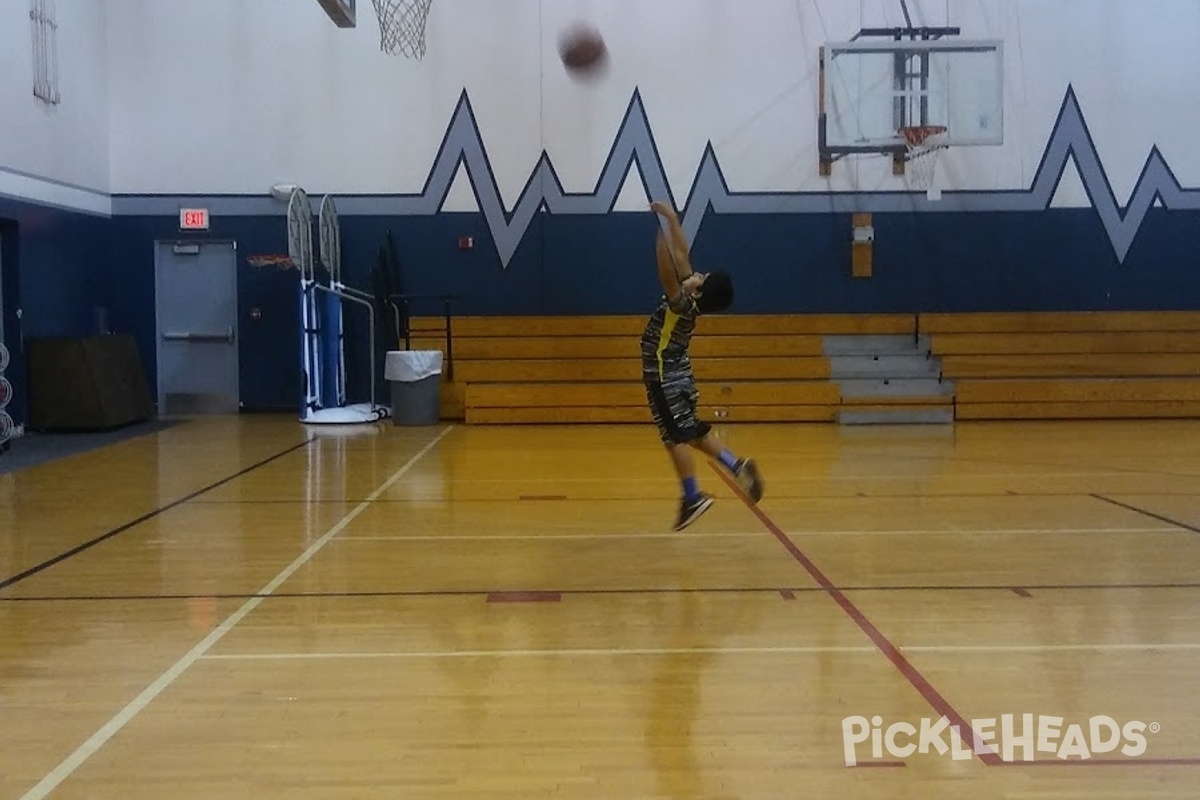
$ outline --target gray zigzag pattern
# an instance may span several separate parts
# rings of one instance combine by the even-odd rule
[[[506,213],[468,98],[464,92],[456,109],[433,167],[420,194],[385,198],[356,196],[337,200],[340,214],[368,213],[424,216],[439,213],[461,163],[465,167],[477,202],[493,236],[502,264],[507,265],[539,209],[544,206],[551,214],[595,215],[611,212],[631,164],[636,161],[641,169],[648,196],[670,198],[670,192],[640,96],[635,92],[595,189],[589,194],[570,194],[565,191],[548,156],[544,152],[514,206],[511,216]]]
[[[929,201],[923,192],[730,192],[711,144],[706,149],[683,214],[682,224],[693,241],[708,208],[719,214],[942,212],[1040,211],[1048,208],[1069,159],[1073,157],[1083,184],[1103,224],[1119,260],[1124,259],[1156,195],[1168,209],[1200,210],[1200,189],[1183,189],[1155,146],[1151,151],[1123,214],[1106,175],[1073,90],[1069,87],[1030,190],[962,191],[943,193],[941,201]],[[339,207],[353,213],[437,214],[447,194],[460,161],[465,164],[478,202],[496,242],[502,264],[507,265],[538,210],[544,204],[549,213],[599,215],[611,211],[632,162],[638,163],[648,196],[669,201],[671,194],[640,95],[635,91],[595,189],[589,194],[566,194],[547,156],[543,154],[510,215],[506,215],[466,93],[461,98],[422,194],[392,198],[385,213],[380,207],[380,198],[355,198],[351,205],[339,199]]]
[[[947,191],[939,201],[929,201],[923,192],[730,192],[711,144],[707,146],[683,211],[682,225],[693,242],[709,207],[716,213],[744,214],[886,212],[922,213],[957,212],[1041,211],[1048,208],[1069,159],[1073,158],[1085,189],[1104,226],[1118,259],[1123,261],[1156,195],[1171,210],[1200,210],[1200,189],[1183,189],[1155,146],[1150,152],[1126,209],[1122,211],[1113,193],[1073,90],[1069,86],[1031,186],[1027,190]],[[339,214],[432,216],[440,212],[460,164],[466,168],[475,198],[492,234],[502,264],[506,267],[541,207],[553,214],[602,215],[611,212],[631,165],[637,162],[648,197],[674,202],[640,95],[635,91],[594,190],[588,193],[566,193],[547,155],[543,153],[510,214],[506,212],[466,91],[460,98],[423,189],[419,194],[338,196]],[[259,197],[194,198],[129,196],[114,198],[114,214],[175,214],[181,202],[206,202],[213,214],[280,214],[277,202]]]

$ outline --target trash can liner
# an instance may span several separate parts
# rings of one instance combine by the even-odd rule
[[[386,353],[385,370],[385,379],[391,381],[414,382],[430,376],[440,374],[442,370],[443,356],[442,351],[430,350],[413,351],[390,351]]]

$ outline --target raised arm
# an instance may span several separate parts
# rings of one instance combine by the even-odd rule
[[[678,297],[683,282],[693,273],[689,260],[686,238],[675,212],[668,204],[657,201],[651,204],[651,209],[666,220],[668,230],[666,234],[660,229],[656,241],[656,253],[660,280],[668,297],[673,299]]]
[[[675,260],[663,232],[659,230],[656,239],[656,254],[658,275],[665,294],[669,300],[673,302],[677,301],[681,293],[682,287],[682,280],[678,274]]]

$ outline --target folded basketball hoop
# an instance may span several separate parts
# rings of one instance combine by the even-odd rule
[[[390,54],[402,54],[411,58],[421,59],[425,52],[425,31],[427,15],[432,0],[372,0],[380,27],[380,42],[381,50]]]
[[[296,266],[293,260],[290,256],[283,254],[266,254],[264,255],[252,255],[247,257],[246,260],[249,265],[257,268],[272,267],[282,270],[290,269]]]
[[[929,189],[932,185],[939,153],[948,146],[946,142],[947,126],[937,125],[919,125],[898,128],[898,133],[903,137],[907,151],[905,172],[912,175],[912,183],[918,188]]]

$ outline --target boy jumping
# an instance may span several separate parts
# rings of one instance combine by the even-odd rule
[[[660,228],[656,243],[657,270],[665,294],[648,321],[641,339],[643,379],[654,420],[682,484],[682,501],[674,530],[681,530],[693,522],[713,504],[714,498],[699,490],[692,447],[719,461],[754,503],[762,498],[763,483],[753,459],[737,457],[722,445],[708,424],[696,418],[698,394],[687,349],[699,315],[722,312],[733,303],[733,288],[730,276],[724,270],[697,274],[691,269],[686,238],[675,212],[666,203],[654,202],[650,208],[666,220],[670,234],[669,239]]]

